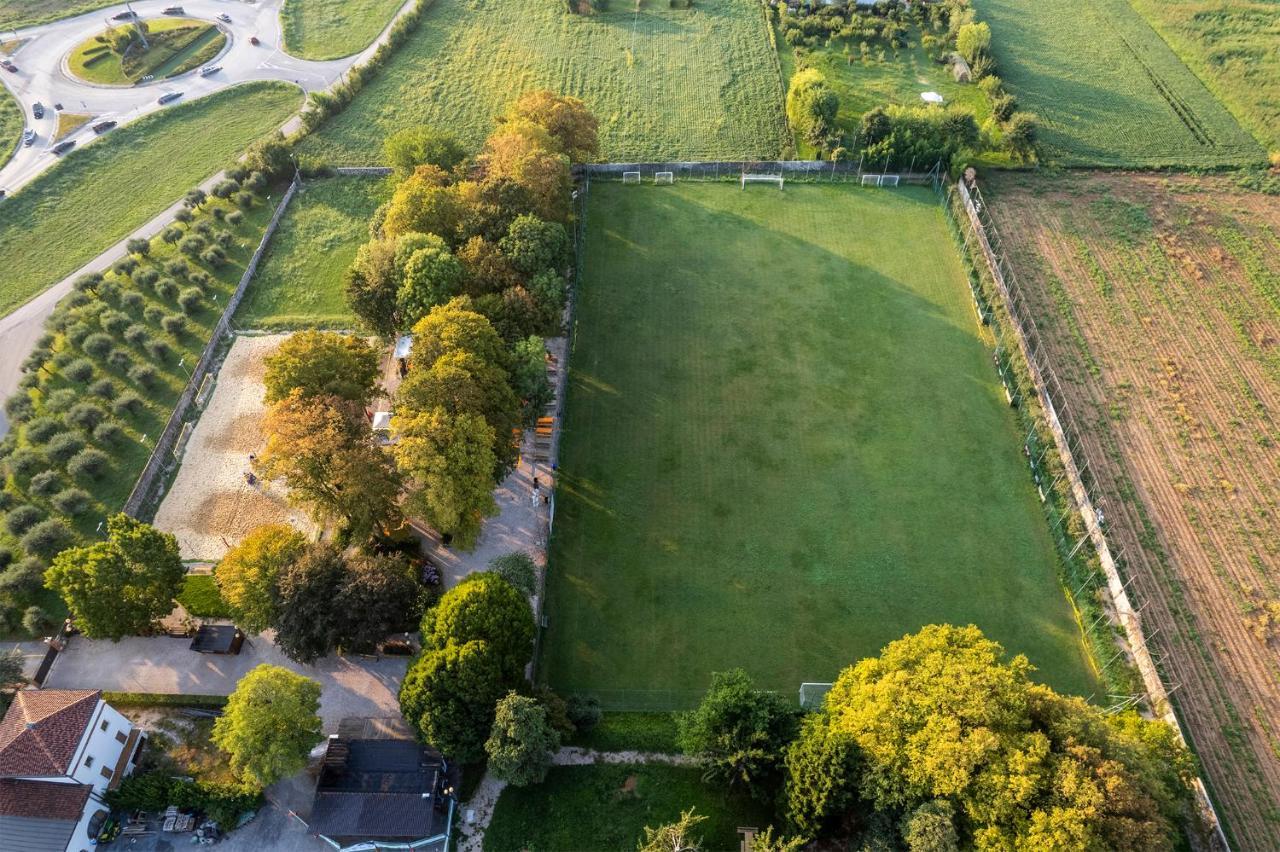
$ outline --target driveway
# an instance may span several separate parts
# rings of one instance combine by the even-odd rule
[[[54,663],[44,687],[169,694],[229,695],[241,677],[258,665],[266,663],[277,665],[319,681],[322,689],[320,713],[326,733],[334,733],[343,717],[383,717],[399,715],[397,693],[409,660],[403,657],[368,658],[357,656],[330,656],[309,667],[290,660],[264,635],[247,639],[240,654],[232,656],[199,654],[189,649],[190,640],[164,637],[128,637],[118,642],[72,637]]]

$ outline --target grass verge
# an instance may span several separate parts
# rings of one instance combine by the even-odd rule
[[[598,725],[586,732],[576,735],[570,744],[599,751],[619,751],[630,750],[661,753],[678,753],[680,749],[677,744],[677,728],[674,715],[670,713],[644,712],[604,712]]]
[[[0,31],[20,29],[74,16],[97,9],[116,4],[117,0],[0,0]]]
[[[328,60],[352,55],[366,48],[383,30],[403,3],[403,0],[286,0],[280,14],[285,50],[292,55],[311,60]]]
[[[0,165],[6,162],[19,144],[25,125],[25,120],[22,108],[6,87],[0,87]]]
[[[221,618],[228,618],[232,616],[232,612],[221,596],[213,575],[203,575],[189,574],[183,578],[183,585],[177,600],[190,615],[198,617]]]
[[[291,85],[275,82],[246,84],[148,116],[116,130],[91,145],[75,150],[0,206],[0,267],[8,272],[0,288],[0,315],[9,311],[60,280],[158,214],[184,192],[227,163],[251,143],[281,125],[299,107],[299,91]]]

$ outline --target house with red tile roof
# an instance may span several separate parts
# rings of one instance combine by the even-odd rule
[[[102,699],[100,690],[33,690],[19,691],[0,725],[0,852],[89,852],[108,813],[102,797],[131,773],[146,736]]]

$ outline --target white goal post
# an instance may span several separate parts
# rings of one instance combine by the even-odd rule
[[[674,182],[674,173],[671,171],[660,171],[654,173],[654,185],[672,185]]]
[[[891,186],[895,187],[898,186],[900,175],[881,175],[880,186]]]
[[[880,175],[869,175],[862,175],[861,180],[861,186],[879,186],[881,177]]]
[[[830,682],[802,682],[799,689],[799,705],[806,710],[815,710],[820,709],[827,694],[834,685]]]
[[[899,183],[900,175],[876,174],[868,174],[861,177],[861,186],[896,187]]]
[[[194,423],[189,421],[184,424],[174,445],[172,450],[172,454],[175,459],[180,459],[192,432]]]
[[[622,178],[624,184],[632,183],[638,185],[641,181],[641,172],[637,171],[624,171]]]
[[[747,183],[775,183],[781,191],[784,187],[784,177],[780,174],[764,174],[742,173],[741,178],[741,188],[744,189]]]

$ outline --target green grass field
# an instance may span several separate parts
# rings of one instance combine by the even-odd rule
[[[281,12],[281,19],[285,48],[290,54],[307,59],[324,60],[348,56],[357,53],[369,45],[387,25],[404,0],[286,0]]]
[[[20,142],[24,127],[24,117],[22,109],[7,88],[0,87],[0,166],[7,161]]]
[[[1026,653],[1046,682],[1086,696],[1095,689],[1078,628],[1057,577],[1054,551],[1021,451],[1019,434],[974,319],[963,271],[933,193],[920,188],[889,191],[790,185],[786,189],[686,183],[659,189],[596,183],[590,190],[586,247],[549,562],[548,629],[543,646],[540,674],[559,691],[595,693],[610,709],[669,709],[693,705],[715,671],[743,665],[765,687],[793,694],[801,681],[830,681],[846,666],[930,622],[975,623],[1013,653]]]
[[[583,98],[600,121],[602,155],[613,160],[776,157],[787,142],[780,78],[761,9],[753,0],[704,0],[688,10],[672,10],[655,0],[635,14],[619,0],[613,0],[616,11],[587,17],[569,13],[563,0],[435,0],[414,33],[349,108],[304,142],[301,150],[342,165],[379,163],[384,136],[408,124],[423,123],[450,130],[470,146],[478,146],[508,103],[524,91],[544,87]]]
[[[281,83],[251,83],[153,114],[115,131],[87,147],[75,150],[0,206],[0,267],[7,271],[0,289],[0,316],[66,276],[159,213],[187,190],[231,162],[240,151],[284,122],[300,105],[300,93],[294,86]]]
[[[0,0],[0,31],[4,31],[32,26],[73,16],[115,4],[117,0]]]
[[[388,182],[377,178],[349,176],[308,180],[294,197],[273,238],[235,319],[237,327],[259,329],[312,327],[353,328],[357,322],[343,301],[344,276],[359,246],[368,240],[368,223],[375,209],[390,196]]]
[[[1280,49],[1280,11],[1274,2],[1266,0],[1132,0],[1133,5],[1246,127],[1271,151],[1280,150]]]
[[[976,0],[979,15],[990,23],[999,72],[1024,109],[1041,117],[1040,139],[1047,160],[1062,165],[1136,166],[1148,167],[1253,164],[1266,160],[1259,145],[1126,0]]]
[[[176,599],[191,616],[215,618],[232,617],[232,612],[221,596],[213,576],[206,574],[201,575],[189,574],[183,578],[182,589]]]
[[[72,74],[88,82],[105,85],[131,85],[148,75],[160,78],[176,76],[203,64],[217,55],[226,44],[226,36],[214,24],[188,18],[160,18],[147,20],[149,48],[145,50],[134,48],[124,58],[117,55],[95,37],[88,38],[72,51],[66,62]]]
[[[565,852],[569,850],[595,850],[599,852],[633,852],[646,826],[654,827],[678,819],[682,811],[692,807],[709,818],[697,828],[705,852],[726,852],[739,849],[738,825],[764,827],[771,822],[770,809],[743,797],[726,797],[721,790],[702,783],[700,768],[651,765],[592,765],[552,768],[543,784],[524,788],[506,787],[497,803],[491,823],[484,836],[484,852]]]

